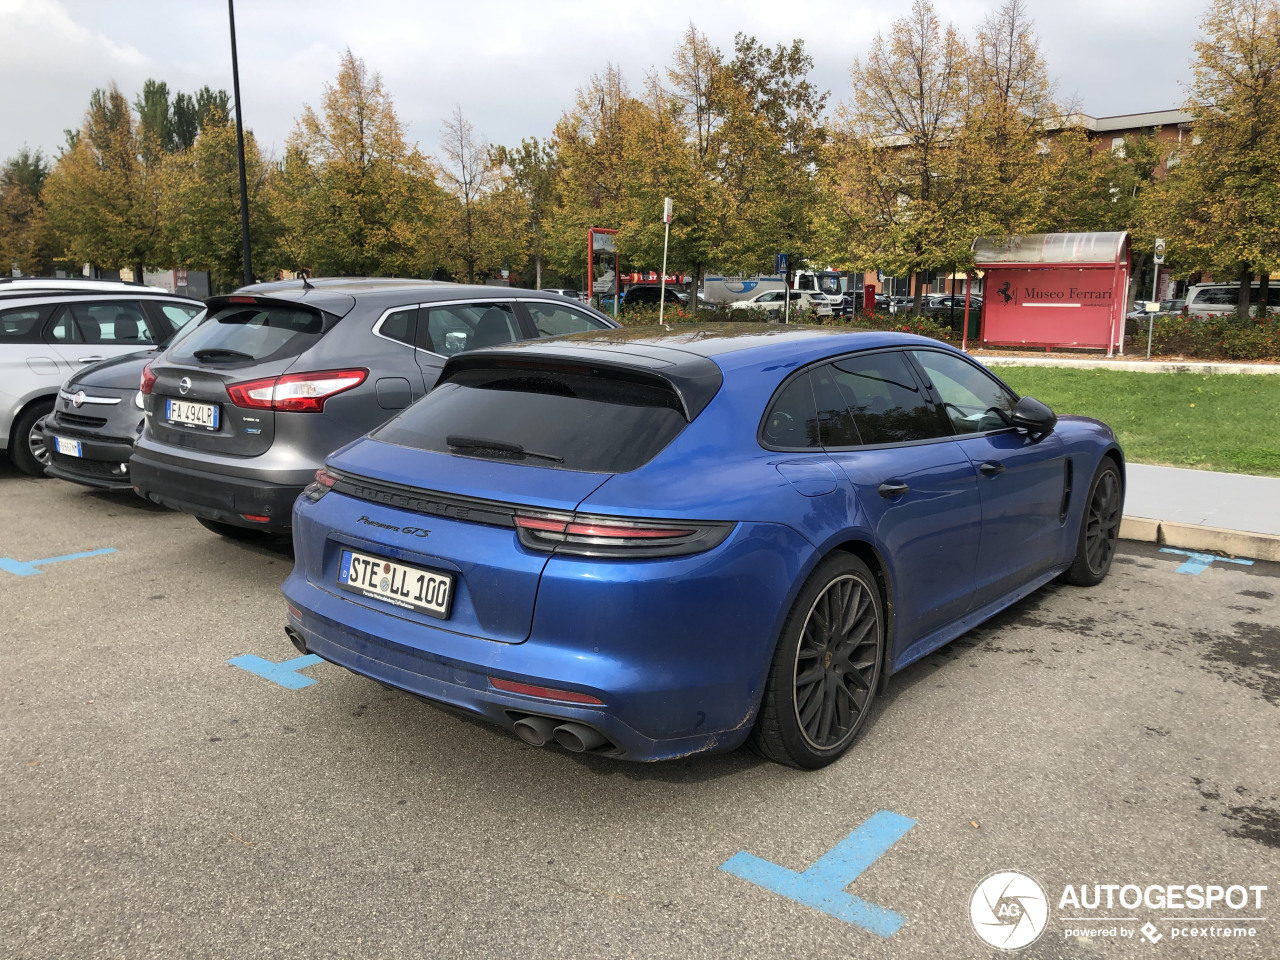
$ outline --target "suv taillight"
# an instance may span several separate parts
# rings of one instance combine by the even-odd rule
[[[728,535],[735,524],[720,522],[698,522],[617,518],[549,513],[520,513],[514,519],[520,541],[527,548],[543,551],[594,557],[630,558],[676,556],[701,552],[719,545]]]
[[[233,404],[245,408],[295,412],[322,412],[327,399],[361,384],[368,376],[367,368],[289,374],[274,378],[267,378],[227,385],[227,392]]]
[[[150,363],[146,363],[141,373],[140,384],[140,392],[144,395],[150,395],[157,379],[156,375],[152,370]]]

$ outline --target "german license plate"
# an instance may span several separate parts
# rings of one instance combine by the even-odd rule
[[[202,427],[208,430],[218,430],[220,423],[220,410],[217,405],[183,400],[166,400],[166,408],[165,417],[168,422],[193,427]]]
[[[54,437],[55,445],[58,452],[64,455],[78,458],[83,457],[80,441],[59,437]]]
[[[438,571],[397,562],[351,550],[342,550],[336,585],[351,591],[441,619],[448,619],[452,599],[453,575]]]

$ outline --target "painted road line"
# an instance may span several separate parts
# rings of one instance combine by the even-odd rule
[[[39,567],[54,563],[108,554],[116,552],[116,548],[104,548],[89,551],[24,562],[6,557],[0,557],[0,570],[19,576],[29,576],[39,574],[43,572]]]
[[[1225,562],[1243,565],[1253,565],[1253,560],[1227,557],[1171,548],[1161,548],[1159,552],[1184,556],[1188,558],[1175,571],[1183,574],[1198,575],[1215,562]]]
[[[304,688],[318,682],[297,672],[308,667],[324,662],[322,658],[316,655],[305,655],[281,662],[275,663],[253,655],[242,655],[225,661],[231,664],[288,689],[293,690]]]
[[[913,827],[917,821],[886,810],[879,810],[805,871],[798,873],[743,851],[739,852],[721,865],[720,869],[749,882],[841,920],[861,927],[884,938],[892,937],[907,920],[901,914],[844,892],[847,887]]]

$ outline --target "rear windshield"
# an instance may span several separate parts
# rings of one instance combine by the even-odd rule
[[[296,357],[317,342],[336,319],[312,310],[289,306],[261,304],[231,304],[220,309],[174,345],[169,357],[176,361],[215,363],[257,362]]]
[[[408,447],[466,456],[593,473],[620,473],[637,469],[658,454],[687,425],[680,401],[673,389],[659,381],[535,368],[480,369],[458,370],[420,401],[373,433],[375,439]]]

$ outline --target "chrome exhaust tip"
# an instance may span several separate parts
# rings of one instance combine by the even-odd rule
[[[304,655],[308,653],[305,640],[299,632],[291,626],[286,626],[285,631],[288,638],[298,651]]]
[[[598,731],[584,725],[576,723],[566,723],[555,727],[553,733],[555,740],[559,745],[572,752],[581,753],[594,749],[609,742],[605,736]]]

